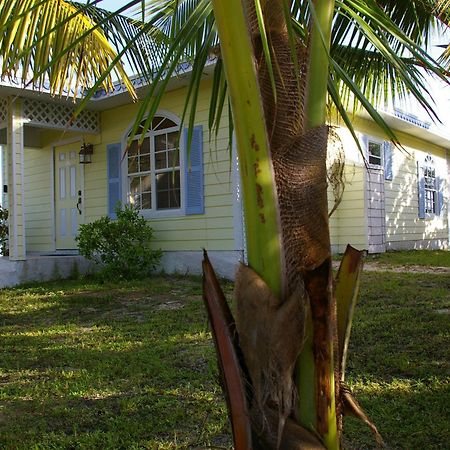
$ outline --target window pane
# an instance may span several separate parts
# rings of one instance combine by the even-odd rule
[[[180,200],[181,196],[180,191],[180,170],[157,174],[157,209],[180,208]]]
[[[137,193],[140,191],[140,178],[138,177],[130,177],[130,191],[132,194]]]
[[[167,190],[169,189],[169,185],[170,173],[166,172],[164,173],[160,173],[156,175],[156,186],[157,192],[160,191]]]
[[[372,164],[377,165],[381,165],[381,144],[373,142],[369,142],[368,146],[369,156],[369,163]]]
[[[180,165],[179,158],[179,151],[178,149],[176,150],[172,150],[168,152],[168,168],[172,168],[176,167]]]
[[[138,150],[138,146],[136,145],[138,144],[137,140],[134,140],[130,145],[129,149],[128,150],[128,155],[129,157],[137,154]]]
[[[151,126],[152,130],[154,130],[158,129],[160,124],[164,121],[164,118],[159,116],[155,116],[152,121],[152,125]]]
[[[149,175],[141,178],[141,188],[142,192],[150,192],[151,190],[151,176]]]
[[[180,208],[180,190],[178,189],[170,191],[170,193],[169,200],[171,209],[172,208]]]
[[[178,132],[167,133],[167,148],[172,149],[177,148],[178,138]]]
[[[373,156],[369,156],[369,163],[375,165],[381,165],[381,159]]]
[[[169,192],[167,191],[163,191],[161,192],[157,192],[157,209],[167,209],[170,207],[169,198]]]
[[[166,154],[165,150],[164,152],[161,152],[155,153],[155,166],[157,170],[159,169],[163,169],[167,168]]]
[[[179,189],[180,187],[180,171],[176,170],[178,171],[174,171],[170,172],[169,183],[169,188],[172,189]]]
[[[381,157],[381,145],[377,143],[371,142],[369,142],[369,154],[372,154],[370,155]]]
[[[141,209],[151,209],[151,193],[143,193],[141,197]]]
[[[157,152],[166,150],[166,135],[164,134],[160,135],[155,136],[155,151]]]
[[[176,125],[174,122],[169,119],[165,118],[163,120],[159,120],[154,129],[155,130],[161,130],[167,128],[175,127]],[[160,117],[159,119],[161,119]]]
[[[151,164],[150,163],[150,155],[148,154],[149,155],[144,155],[140,157],[140,172],[150,171]]]
[[[128,159],[128,173],[137,173],[138,171],[138,157],[136,156],[134,156]]]
[[[148,137],[144,139],[140,148],[140,151],[139,151],[141,155],[146,154],[150,154],[150,140]]]

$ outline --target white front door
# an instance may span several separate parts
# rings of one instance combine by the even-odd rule
[[[79,144],[75,143],[56,147],[55,150],[55,220],[56,250],[77,249],[75,238],[78,232],[78,227],[81,222],[82,224],[83,210],[82,179],[82,167],[78,161],[78,152]]]

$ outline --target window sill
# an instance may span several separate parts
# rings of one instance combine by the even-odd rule
[[[368,163],[368,168],[371,170],[380,170],[380,172],[383,168],[383,166],[381,165],[370,163]]]
[[[152,211],[153,210],[141,210],[140,215],[146,219],[157,219],[172,218],[181,217],[185,216],[184,210],[180,208],[180,209]]]

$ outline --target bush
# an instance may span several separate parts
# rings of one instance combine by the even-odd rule
[[[9,254],[8,247],[8,237],[9,233],[8,220],[8,211],[7,209],[0,206],[0,255],[7,255]]]
[[[159,263],[162,251],[149,248],[153,234],[153,230],[144,218],[140,216],[137,210],[131,206],[127,205],[122,210],[119,205],[116,209],[117,220],[112,220],[108,217],[103,217],[91,223],[80,225],[80,231],[76,238],[80,254],[102,267],[100,274],[106,278],[115,278],[119,277],[130,278],[139,278],[147,276]]]

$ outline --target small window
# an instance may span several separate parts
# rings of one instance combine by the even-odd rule
[[[368,148],[369,164],[376,166],[381,166],[382,164],[382,144],[377,142],[369,141],[368,144]]]
[[[437,191],[436,172],[433,159],[429,154],[425,159],[423,170],[424,181],[425,207],[425,213],[432,214],[436,214],[437,208]]]
[[[140,210],[172,210],[181,208],[180,158],[179,139],[179,128],[177,124],[168,118],[155,115],[150,128],[144,136],[138,134],[131,144],[127,156],[128,182],[128,201]],[[138,128],[138,133],[143,131],[143,124]],[[137,143],[144,137],[140,147]]]

